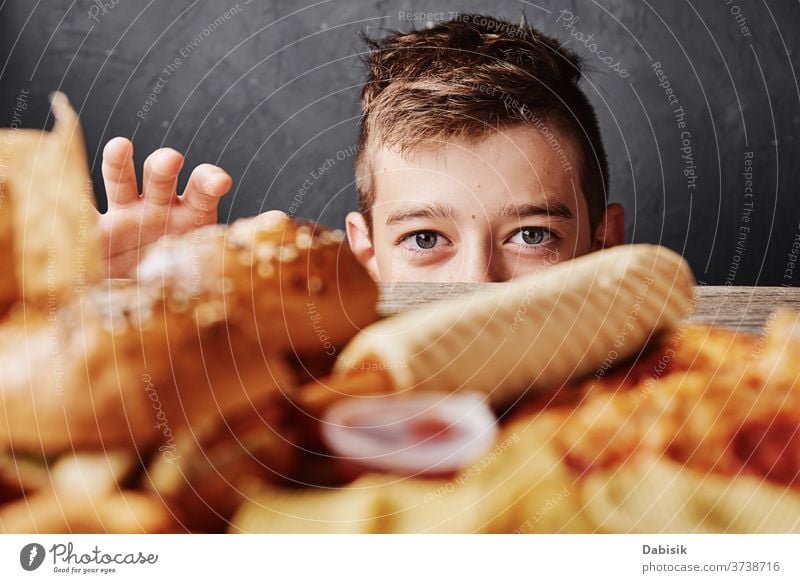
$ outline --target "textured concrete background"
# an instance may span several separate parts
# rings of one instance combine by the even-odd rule
[[[47,121],[47,92],[61,88],[81,111],[101,205],[105,205],[99,163],[102,144],[116,134],[134,138],[138,163],[153,149],[166,144],[187,153],[187,168],[202,162],[219,163],[233,175],[236,185],[221,207],[222,222],[275,207],[340,227],[346,212],[355,208],[352,155],[357,133],[358,93],[363,74],[359,30],[377,34],[381,28],[424,27],[429,19],[447,18],[450,11],[489,13],[517,21],[523,11],[531,24],[557,36],[587,59],[590,69],[583,84],[598,110],[610,154],[612,199],[626,205],[628,240],[662,243],[684,253],[701,281],[708,283],[799,285],[800,265],[793,269],[790,256],[800,245],[800,143],[800,94],[796,52],[800,50],[800,6],[795,0],[757,1],[732,0],[640,1],[428,1],[241,1],[7,0],[0,5],[0,125],[43,126]],[[745,160],[752,164],[752,197],[746,189]],[[671,106],[663,85],[665,77],[679,102]],[[148,95],[161,83],[160,92],[147,110]],[[599,59],[597,51],[612,59],[612,68]],[[660,61],[662,77],[652,68]],[[682,105],[682,119],[673,111]]]

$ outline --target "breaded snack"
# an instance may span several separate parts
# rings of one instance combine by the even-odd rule
[[[510,404],[530,389],[543,392],[598,368],[608,368],[636,354],[655,333],[675,325],[690,313],[694,280],[687,264],[679,255],[661,246],[633,245],[612,248],[560,264],[547,270],[486,291],[387,318],[361,331],[341,353],[332,377],[320,385],[332,395],[426,390],[453,391],[469,390],[486,394],[494,404]],[[318,388],[311,391],[307,399],[320,401]],[[362,380],[366,371],[371,379]]]
[[[193,297],[216,304],[226,320],[240,331],[269,345],[272,350],[320,353],[337,349],[362,328],[376,319],[377,287],[343,242],[343,233],[312,224],[305,224],[282,217],[271,220],[256,217],[237,221],[226,228],[218,225],[207,226],[185,235],[163,237],[145,257],[138,268],[138,280],[143,285],[165,286],[174,302],[189,302]]]
[[[4,281],[0,290],[0,305],[8,296],[8,288],[14,279],[17,292],[14,298],[42,306],[54,306],[78,293],[99,280],[103,272],[96,225],[97,213],[82,132],[77,115],[63,93],[53,93],[51,99],[55,123],[51,132],[25,129],[0,129],[0,202],[0,250],[9,269],[3,269]],[[14,255],[6,255],[10,246]]]
[[[191,311],[174,309],[159,288],[144,288],[132,283],[121,284],[100,286],[80,296],[48,317],[25,309],[23,304],[0,329],[0,403],[5,414],[0,417],[0,443],[18,452],[43,451],[52,454],[73,449],[146,448],[171,437],[181,427],[220,417],[247,401],[292,385],[292,375],[275,353],[265,356],[258,346],[234,336],[229,339],[225,321],[202,319],[203,302],[196,302]],[[240,376],[233,372],[239,364]]]
[[[294,352],[325,352],[325,341],[334,347],[344,343],[358,328],[375,320],[376,287],[355,259],[330,231],[299,226],[290,221],[264,225],[254,219],[239,221],[228,229],[216,226],[168,240],[142,263],[139,282],[99,283],[60,308],[46,314],[19,303],[3,326],[0,338],[0,400],[7,414],[0,418],[0,441],[18,450],[55,452],[73,448],[121,447],[128,443],[143,448],[170,437],[181,427],[212,422],[272,392],[291,389],[295,380],[284,359]],[[270,252],[247,266],[237,259],[242,253],[254,258],[262,248]],[[191,269],[197,250],[197,288],[181,269]],[[326,340],[322,342],[316,329],[324,331]]]
[[[162,239],[146,255],[135,280],[101,280],[90,178],[77,117],[62,94],[52,97],[56,123],[52,133],[18,130],[0,136],[15,147],[0,151],[0,253],[9,272],[0,290],[0,504],[0,530],[7,532],[156,532],[221,528],[236,506],[247,483],[270,481],[270,475],[290,472],[295,450],[267,431],[263,422],[282,407],[294,407],[287,398],[303,375],[329,372],[333,355],[361,328],[376,320],[377,287],[343,242],[343,233],[315,225],[259,217]]]

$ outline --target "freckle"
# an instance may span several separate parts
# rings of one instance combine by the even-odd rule
[[[472,219],[475,219],[476,217],[473,213],[471,216]]]

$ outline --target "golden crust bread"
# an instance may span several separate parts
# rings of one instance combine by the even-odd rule
[[[97,287],[47,317],[20,306],[2,326],[0,337],[0,401],[5,414],[0,417],[0,443],[17,451],[42,451],[52,454],[72,449],[130,447],[142,448],[170,438],[179,428],[223,415],[249,401],[292,384],[292,374],[274,353],[264,356],[257,346],[228,335],[223,321],[199,323],[193,314],[170,310],[160,291],[129,284]],[[238,365],[240,376],[231,373]]]
[[[292,389],[294,378],[285,362],[287,354],[335,350],[360,327],[374,320],[377,291],[372,281],[333,232],[288,221],[265,225],[252,218],[238,222],[228,229],[216,227],[170,239],[144,261],[138,282],[100,283],[48,315],[20,303],[3,325],[0,340],[0,398],[7,414],[0,418],[0,441],[18,450],[56,452],[75,447],[88,448],[134,446],[145,447],[168,438],[180,428],[213,421],[275,392]],[[269,253],[249,266],[237,260],[243,253],[254,256],[264,249]],[[182,269],[192,269],[192,257],[197,257],[197,288]],[[307,234],[309,243],[296,246]],[[154,262],[163,268],[156,277]],[[291,259],[281,255],[293,248]]]
[[[343,233],[288,220],[245,219],[228,226],[212,225],[184,235],[164,237],[145,257],[137,281],[97,281],[99,261],[90,179],[78,119],[65,97],[57,93],[52,99],[56,122],[53,132],[15,131],[7,136],[15,148],[3,152],[3,163],[10,166],[1,178],[0,220],[11,223],[12,240],[0,240],[5,262],[15,257],[10,266],[15,289],[0,289],[0,315],[0,448],[53,454],[75,448],[145,448],[173,438],[184,426],[196,429],[263,400],[266,395],[291,390],[296,380],[289,362],[306,354],[332,354],[360,328],[376,319],[377,287],[343,243]]]
[[[320,353],[335,351],[363,327],[376,319],[377,287],[343,242],[343,233],[312,224],[305,224],[282,217],[269,220],[257,217],[236,221],[227,228],[216,225],[204,227],[189,234],[163,237],[144,258],[138,269],[138,279],[142,285],[165,286],[175,304],[187,302],[194,298],[219,307],[221,317],[240,331],[268,344],[271,350]]]
[[[0,195],[3,205],[0,211],[0,226],[2,230],[0,249],[9,269],[3,269],[3,280],[10,274],[15,274],[3,286],[16,279],[16,293],[14,299],[22,299],[31,304],[50,306],[70,298],[98,280],[104,272],[101,259],[98,234],[96,229],[97,213],[82,132],[77,115],[63,94],[53,93],[51,100],[55,123],[51,132],[22,129],[0,129]],[[8,289],[0,291],[0,305],[8,296]]]
[[[135,281],[98,280],[100,266],[90,179],[77,116],[63,95],[52,98],[56,122],[53,132],[4,130],[0,158],[0,254],[11,277],[3,277],[0,296],[0,452],[0,500],[18,500],[0,509],[0,529],[9,532],[159,532],[175,529],[174,512],[185,520],[184,528],[212,528],[209,512],[225,519],[234,509],[242,482],[268,480],[269,473],[288,472],[294,452],[276,437],[266,440],[264,418],[289,405],[285,396],[309,370],[329,372],[334,354],[355,332],[376,319],[377,287],[343,242],[343,233],[314,225],[259,217],[164,238],[146,254]],[[132,477],[155,458],[155,494],[128,489],[145,485]],[[23,467],[14,460],[32,453],[47,457],[40,466]],[[135,455],[133,464],[117,464],[116,453]]]

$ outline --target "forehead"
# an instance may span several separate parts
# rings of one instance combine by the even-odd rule
[[[530,127],[514,127],[493,131],[475,140],[455,139],[431,143],[403,154],[383,147],[375,153],[372,166],[375,197],[373,208],[375,215],[390,212],[399,205],[414,202],[451,204],[456,210],[492,214],[508,204],[534,200],[540,202],[558,199],[577,212],[582,200],[574,151],[570,143],[554,127],[542,132]]]

